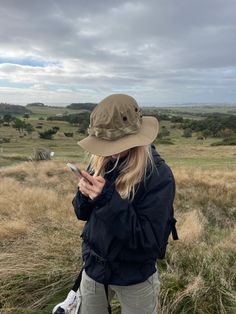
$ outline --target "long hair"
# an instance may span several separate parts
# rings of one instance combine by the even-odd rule
[[[151,145],[140,146],[134,147],[128,150],[128,153],[125,159],[119,166],[120,171],[118,177],[116,178],[115,185],[117,191],[123,199],[127,198],[132,201],[135,195],[135,186],[143,180],[146,182],[147,174],[147,170],[150,165],[151,169],[151,174],[155,166],[153,159]],[[107,173],[111,171],[106,172],[106,166],[112,156],[107,157],[94,155],[92,154],[90,158],[90,167],[93,171],[95,176],[99,175],[103,176]],[[112,170],[117,166],[118,160],[116,161],[115,166]]]

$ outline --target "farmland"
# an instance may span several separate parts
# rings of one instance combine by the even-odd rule
[[[32,133],[19,132],[10,125],[0,127],[1,138],[10,138],[9,142],[0,144],[0,194],[0,218],[1,222],[0,237],[1,252],[0,257],[0,313],[35,314],[43,314],[50,313],[53,306],[64,298],[81,266],[81,248],[80,235],[84,222],[76,220],[71,203],[77,187],[77,179],[65,166],[65,162],[72,161],[82,168],[86,167],[88,157],[76,143],[86,135],[78,132],[78,126],[64,121],[48,121],[46,117],[64,112],[63,109],[48,108],[48,112],[32,108],[33,113],[27,120],[35,129]],[[210,146],[220,138],[209,137],[197,140],[198,134],[193,133],[191,137],[182,137],[183,130],[170,121],[160,120],[160,130],[168,129],[170,133],[168,137],[173,144],[162,144],[159,138],[154,142],[160,154],[172,168],[176,181],[175,215],[180,241],[174,241],[170,238],[166,260],[157,262],[161,280],[160,305],[159,314],[209,313],[235,313],[236,307],[235,287],[236,283],[236,253],[235,240],[236,201],[235,197],[236,183],[236,153],[235,146]],[[33,150],[40,147],[46,148],[55,153],[50,161],[30,161]],[[38,132],[52,128],[57,126],[60,130],[49,140],[40,138]],[[119,301],[114,299],[112,303],[114,313],[120,313]],[[73,137],[65,137],[65,132],[73,133]],[[177,109],[172,109],[175,115]],[[40,124],[42,129],[36,129]]]

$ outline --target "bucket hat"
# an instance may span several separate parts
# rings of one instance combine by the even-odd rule
[[[113,94],[103,99],[100,103],[98,103],[91,113],[89,126],[87,130],[89,135],[77,143],[85,150],[95,155],[104,156],[110,156],[124,151],[133,147],[151,144],[157,136],[159,129],[159,124],[157,119],[152,116],[143,116],[141,110],[133,97],[123,94]]]

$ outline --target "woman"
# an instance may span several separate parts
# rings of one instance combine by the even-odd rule
[[[94,109],[90,117],[89,136],[77,143],[83,148],[92,154],[88,168],[83,173],[87,180],[83,179],[79,180],[79,189],[72,202],[78,219],[86,221],[82,234],[82,254],[84,263],[81,282],[79,277],[64,303],[61,303],[61,310],[53,313],[69,313],[68,304],[76,300],[76,292],[80,284],[81,301],[79,314],[102,314],[110,312],[109,303],[116,292],[123,314],[156,313],[158,305],[158,298],[160,287],[159,275],[156,266],[156,258],[163,258],[169,233],[166,228],[173,205],[175,194],[175,181],[171,170],[165,162],[156,151],[152,143],[157,136],[159,128],[157,118],[147,116],[143,117],[135,99],[127,95],[119,94],[114,94],[101,101]]]

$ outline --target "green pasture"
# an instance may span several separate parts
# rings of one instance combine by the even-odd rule
[[[172,112],[181,113],[188,113],[192,114],[197,113],[219,113],[232,114],[236,114],[236,110],[235,106],[231,106],[227,105],[223,106],[214,106],[210,105],[196,106],[192,105],[194,106],[187,106],[165,107],[163,109],[171,110]]]
[[[83,138],[85,135],[78,133],[78,126],[74,126],[65,121],[47,121],[46,117],[67,111],[70,113],[78,111],[65,108],[41,107],[28,107],[33,113],[27,121],[33,125],[35,131],[30,135],[25,132],[21,133],[9,126],[4,126],[0,127],[0,138],[9,138],[11,142],[0,144],[0,167],[12,165],[29,159],[32,154],[34,149],[39,148],[47,148],[55,153],[53,159],[57,160],[77,162],[84,161],[86,157],[81,148],[77,145],[77,141]],[[178,124],[174,124],[169,121],[160,121],[160,129],[165,128],[170,131],[170,135],[166,137],[174,144],[160,144],[159,137],[155,142],[158,151],[161,155],[170,165],[179,166],[185,165],[185,166],[206,168],[222,168],[228,170],[236,169],[236,153],[235,146],[210,146],[211,143],[221,140],[218,138],[209,138],[202,140],[197,139],[198,134],[193,133],[192,137],[188,138],[182,137],[183,130],[178,128]],[[39,139],[38,131],[45,131],[55,126],[59,128],[59,130],[52,140]],[[197,112],[200,108],[179,107],[181,108],[171,108],[175,113],[179,110],[193,112]],[[213,107],[208,107],[204,109],[207,113],[211,110],[219,111],[228,110],[227,108]],[[71,138],[65,136],[63,132],[73,132],[73,137]],[[35,128],[41,123],[42,129]],[[46,120],[39,120],[39,117],[44,117]]]
[[[27,106],[27,109],[31,110],[33,114],[31,115],[31,119],[36,119],[40,117],[46,117],[58,114],[62,114],[69,113],[67,114],[78,113],[82,111],[83,110],[68,109],[70,108],[62,107],[50,107],[44,106],[46,107],[34,106]]]
[[[224,105],[226,106],[211,106],[213,105],[196,106],[192,106],[161,107],[143,107],[151,111],[157,111],[160,113],[166,114],[170,113],[173,115],[182,116],[183,118],[196,119],[202,119],[204,118],[199,115],[201,114],[205,114],[209,113],[211,114],[215,113],[228,114],[236,114],[236,106]]]

